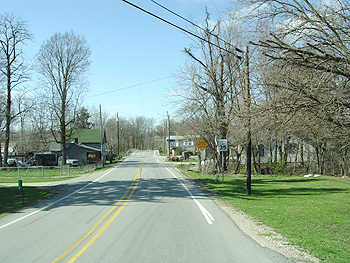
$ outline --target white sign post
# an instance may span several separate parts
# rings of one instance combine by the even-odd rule
[[[224,183],[224,153],[222,152],[226,152],[228,150],[228,146],[227,139],[219,139],[217,142],[217,148],[218,152],[221,152],[222,158],[222,183]]]

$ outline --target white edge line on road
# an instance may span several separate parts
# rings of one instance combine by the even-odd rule
[[[194,201],[202,213],[206,220],[208,224],[213,224],[213,221],[215,221],[214,217],[210,214],[210,212],[206,210],[202,204],[197,200],[195,196],[193,196],[193,195],[187,187],[174,173],[158,160],[157,161],[166,169],[167,169],[170,174],[179,181],[182,186],[183,186],[190,196]]]
[[[71,196],[84,189],[93,183],[99,180],[108,174],[117,167],[114,167],[101,176],[94,180],[84,186],[69,194],[63,197],[48,205],[44,207],[34,211],[28,214],[10,222],[4,225],[0,226],[0,229],[7,227],[24,219],[31,216],[35,215],[35,214],[44,210],[52,206],[57,203],[58,203],[67,198]]]

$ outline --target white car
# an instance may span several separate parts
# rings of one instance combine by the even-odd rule
[[[9,167],[23,167],[26,165],[22,162],[17,160],[18,159],[12,158],[8,158],[8,159],[7,163]]]
[[[73,166],[79,166],[79,161],[76,159],[70,159],[67,155],[66,157],[66,165]],[[58,159],[58,165],[61,166],[62,164],[62,157],[61,155]]]

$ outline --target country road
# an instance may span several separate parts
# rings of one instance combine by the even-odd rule
[[[227,214],[193,184],[168,164],[164,162],[164,158],[155,155],[153,151],[138,151],[128,157],[120,164],[106,171],[93,173],[67,185],[62,193],[36,206],[6,216],[0,219],[0,262],[111,262],[250,262],[292,262],[276,252],[262,247],[240,230]]]

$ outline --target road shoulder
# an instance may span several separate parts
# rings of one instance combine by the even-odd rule
[[[205,193],[225,212],[230,216],[230,217],[243,232],[248,235],[253,239],[260,245],[267,248],[274,250],[286,257],[295,262],[310,262],[314,263],[321,262],[319,259],[313,256],[302,250],[302,248],[295,246],[291,244],[280,234],[276,233],[273,228],[267,226],[253,218],[219,198],[217,195],[208,189],[203,185],[195,182],[192,177],[184,173],[180,170],[176,168],[179,172],[192,181]]]

